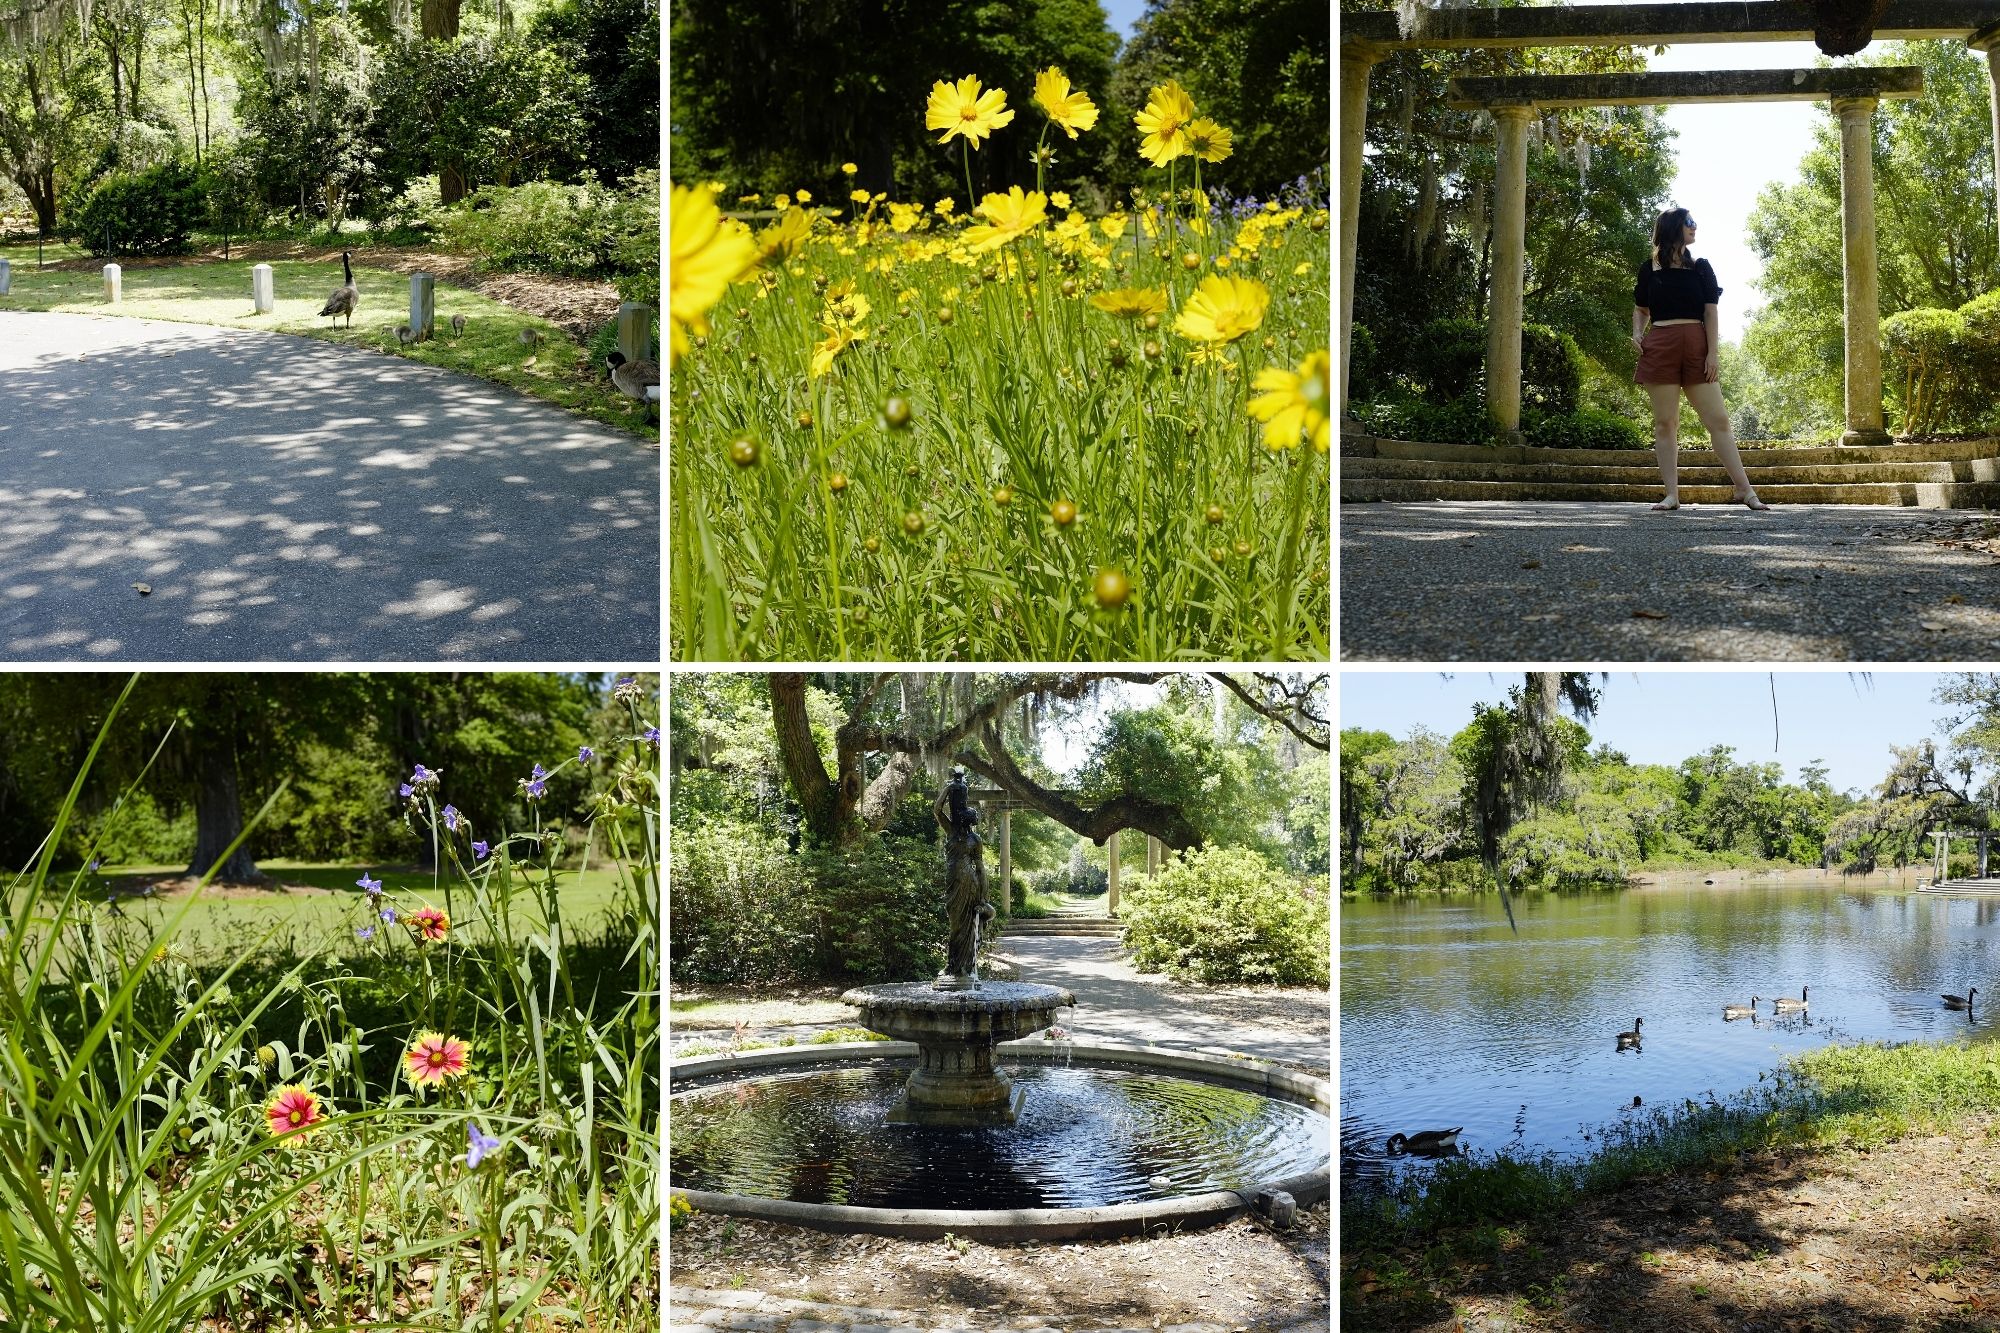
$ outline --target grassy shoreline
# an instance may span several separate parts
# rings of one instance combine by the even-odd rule
[[[0,257],[14,261],[11,292],[0,299],[0,310],[147,319],[295,335],[395,356],[492,382],[657,444],[659,432],[642,405],[616,392],[603,366],[609,333],[580,344],[558,325],[475,292],[440,281],[435,288],[438,336],[427,342],[401,346],[395,332],[408,318],[407,274],[359,265],[354,272],[363,297],[351,328],[321,319],[317,313],[330,291],[340,285],[340,267],[316,261],[269,259],[277,298],[271,314],[257,315],[251,306],[249,262],[232,260],[161,264],[140,260],[122,271],[122,301],[115,307],[104,302],[99,271],[35,267],[33,246],[0,247]],[[452,336],[448,323],[455,314],[467,318],[465,335]],[[532,349],[520,342],[524,330],[540,335],[542,342]]]
[[[1647,1117],[1605,1127],[1593,1156],[1475,1154],[1426,1166],[1392,1193],[1343,1188],[1340,1234],[1344,1317],[1362,1328],[1415,1327],[1419,1311],[1436,1310],[1444,1294],[1479,1289],[1505,1252],[1526,1253],[1533,1267],[1543,1268],[1582,1209],[1611,1199],[1718,1194],[1754,1161],[1782,1156],[1788,1180],[1834,1172],[1837,1153],[1871,1154],[1921,1134],[1968,1135],[1987,1122],[1979,1144],[1989,1148],[2000,1117],[2000,1042],[1835,1046],[1796,1057],[1735,1098],[1653,1111]],[[1560,1284],[1530,1303],[1553,1310],[1562,1305]],[[1901,1186],[1892,1173],[1890,1193]]]

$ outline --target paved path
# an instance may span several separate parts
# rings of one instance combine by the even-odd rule
[[[1050,1315],[1010,1316],[895,1310],[816,1303],[745,1289],[725,1291],[673,1285],[669,1291],[668,1329],[709,1328],[759,1330],[763,1333],[940,1333],[944,1330],[1008,1330],[1031,1333],[1201,1333],[1329,1333],[1329,1318],[1282,1323],[1263,1322],[1248,1324],[1190,1323],[1165,1326],[1121,1326],[1096,1320],[1074,1321]]]
[[[1757,515],[1736,506],[1700,506],[1660,515],[1639,506],[1552,503],[1436,502],[1417,504],[1350,504],[1340,507],[1340,632],[1342,660],[1493,661],[1965,661],[2000,657],[2000,584],[1991,554],[1910,539],[1955,512],[1862,506],[1787,506]]]
[[[0,659],[112,661],[383,661],[429,659],[624,663],[657,660],[659,650],[660,454],[656,447],[494,385],[380,354],[287,336],[108,317],[0,312]]]
[[[1285,1060],[1322,1069],[1330,1067],[1330,1039],[1325,1033],[1306,1035],[1293,1028],[1260,1024],[1229,1012],[1258,1006],[1254,998],[1232,1005],[1227,996],[1211,1007],[1205,994],[1182,999],[1173,987],[1146,980],[1128,962],[1116,938],[1050,935],[1003,938],[997,951],[1018,968],[1019,980],[1064,986],[1076,994],[1077,1006],[1060,1021],[1079,1042],[1106,1041],[1116,1044],[1144,1044]],[[1294,1012],[1306,1006],[1324,1006],[1324,1000],[1289,997],[1271,1007]]]

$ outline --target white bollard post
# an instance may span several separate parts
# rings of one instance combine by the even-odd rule
[[[109,303],[116,304],[121,302],[122,294],[122,270],[120,265],[113,263],[103,266],[104,299]]]
[[[409,325],[418,343],[433,338],[435,314],[435,286],[433,276],[427,272],[418,271],[412,274],[410,282],[410,308]]]
[[[11,288],[11,272],[10,261],[0,257],[0,296],[9,295]]]
[[[644,303],[625,302],[620,305],[617,317],[617,348],[629,362],[653,359],[651,332],[653,309]]]
[[[259,315],[272,313],[275,306],[273,270],[268,263],[260,263],[252,267],[253,304],[254,312]]]

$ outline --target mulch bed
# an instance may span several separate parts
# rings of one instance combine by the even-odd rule
[[[1324,1317],[1328,1304],[1328,1205],[1301,1210],[1292,1230],[1281,1237],[1247,1216],[1207,1230],[1117,1241],[1008,1245],[971,1244],[962,1252],[951,1243],[858,1235],[834,1235],[763,1221],[698,1215],[672,1233],[669,1249],[674,1285],[726,1289],[741,1287],[814,1301],[878,1308],[976,1314],[1043,1314],[1150,1324],[1204,1321],[1238,1329]]]
[[[1777,1151],[1747,1157],[1729,1169],[1647,1180],[1477,1245],[1469,1232],[1425,1253],[1342,1257],[1342,1329],[1453,1333],[1507,1329],[1640,1333],[1964,1332],[2000,1329],[2000,1118],[1974,1121],[1947,1135],[1923,1133],[1869,1150]]]

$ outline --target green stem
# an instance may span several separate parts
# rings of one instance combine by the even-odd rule
[[[967,192],[967,199],[966,206],[968,214],[975,212],[976,202],[971,181],[969,162],[970,141],[961,137],[962,158],[964,169]]]
[[[1273,644],[1272,655],[1275,660],[1285,658],[1292,643],[1292,621],[1297,601],[1297,591],[1294,581],[1300,544],[1303,538],[1303,502],[1306,488],[1305,481],[1312,468],[1309,445],[1302,441],[1288,493],[1288,516],[1286,545],[1280,576],[1283,600],[1283,612],[1277,637]]]

